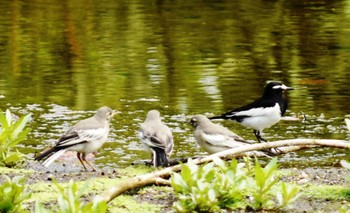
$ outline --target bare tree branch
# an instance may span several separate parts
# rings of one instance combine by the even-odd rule
[[[254,151],[262,150],[266,149],[277,148],[285,153],[292,151],[295,151],[301,148],[310,148],[320,146],[325,146],[337,148],[341,148],[346,149],[350,147],[350,142],[342,140],[316,139],[292,139],[290,140],[284,140],[272,142],[261,143],[253,144],[235,148],[214,154],[208,156],[203,158],[198,158],[192,161],[196,164],[200,164],[207,163],[213,161],[213,158],[217,157],[225,159],[230,159],[246,155],[243,153]],[[102,195],[98,196],[99,199],[102,199],[108,202],[112,200],[116,197],[129,190],[154,184],[169,184],[165,179],[169,178],[173,172],[177,172],[181,170],[181,165],[176,165],[171,167],[170,167],[147,174],[134,177],[123,182],[105,191]]]

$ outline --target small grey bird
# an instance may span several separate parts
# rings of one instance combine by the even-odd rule
[[[152,160],[154,167],[163,166],[169,166],[169,159],[171,154],[173,150],[174,144],[172,133],[169,127],[162,123],[159,111],[155,110],[152,110],[147,113],[146,119],[144,123],[140,124],[140,129],[139,136],[146,150],[147,151],[152,154]]]
[[[104,144],[108,137],[109,131],[109,124],[115,113],[111,108],[105,106],[98,109],[95,115],[89,118],[80,121],[76,124],[68,129],[59,139],[54,146],[42,152],[39,156],[35,157],[35,160],[39,161],[44,159],[43,165],[47,167],[59,157],[67,151],[77,151],[77,157],[83,166],[86,171],[87,169],[84,163],[85,161],[93,171],[97,171],[86,159],[86,155],[90,153],[94,153]]]
[[[213,123],[206,117],[202,115],[195,115],[190,121],[191,125],[195,128],[194,133],[197,142],[204,150],[210,154],[212,154],[230,149],[237,147],[246,145],[250,143],[245,140],[241,137],[224,127],[217,124]],[[265,154],[260,153],[264,156]]]

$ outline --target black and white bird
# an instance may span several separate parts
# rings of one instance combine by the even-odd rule
[[[67,151],[77,151],[77,157],[83,166],[86,171],[87,169],[84,163],[85,162],[93,171],[97,171],[86,159],[86,155],[90,153],[94,153],[104,144],[108,137],[109,131],[109,124],[115,113],[113,110],[105,106],[98,109],[95,115],[89,118],[80,121],[73,126],[68,129],[59,139],[54,146],[42,152],[39,156],[35,157],[35,160],[39,161],[44,159],[42,165],[48,167],[52,163],[59,157]]]
[[[237,147],[245,146],[246,145],[251,144],[233,132],[226,128],[220,125],[211,122],[208,118],[203,115],[196,115],[189,121],[194,128],[194,135],[198,144],[207,152],[210,154],[212,154],[230,149]],[[266,156],[266,153],[256,151],[252,153],[262,156]]]
[[[163,166],[169,166],[169,159],[171,154],[173,150],[174,144],[172,133],[169,127],[164,124],[161,120],[159,111],[155,110],[152,110],[148,112],[144,123],[140,124],[140,129],[139,136],[146,150],[147,151],[152,154],[152,162],[154,167]]]
[[[266,140],[262,138],[261,134],[264,129],[270,127],[280,121],[281,117],[283,116],[287,109],[288,104],[286,99],[283,96],[283,92],[286,90],[293,90],[293,88],[278,82],[270,82],[265,86],[263,96],[251,103],[238,108],[218,116],[210,117],[211,120],[215,119],[219,119],[234,120],[238,122],[244,126],[254,129],[254,133],[256,137],[259,142],[266,141]]]

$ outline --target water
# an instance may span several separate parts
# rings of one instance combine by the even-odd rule
[[[174,157],[197,156],[206,154],[196,145],[190,126],[185,122],[194,114],[218,114],[247,103],[260,96],[265,83],[270,80],[278,80],[296,89],[286,94],[290,104],[287,116],[297,116],[306,115],[306,121],[282,121],[265,132],[265,138],[272,140],[295,138],[321,138],[350,139],[343,120],[349,114],[350,94],[349,84],[350,22],[350,1],[307,1],[255,1],[251,0],[223,1],[144,1],[140,0],[130,1],[113,0],[95,1],[38,1],[1,1],[0,6],[0,70],[0,105],[2,110],[9,108],[17,115],[32,113],[33,119],[30,124],[32,131],[20,150],[30,155],[55,142],[69,126],[90,115],[103,104],[120,111],[113,121],[109,142],[100,150],[95,163],[102,166],[122,167],[137,159],[149,159],[148,154],[144,153],[137,136],[138,124],[143,121],[148,110],[157,109],[162,113],[163,119],[173,130],[176,143]],[[318,149],[283,156],[280,160],[291,165],[305,165],[305,160],[312,165],[332,165],[340,159],[346,159],[346,152],[332,149]],[[254,140],[253,132],[233,122],[226,121],[221,123],[247,139]]]

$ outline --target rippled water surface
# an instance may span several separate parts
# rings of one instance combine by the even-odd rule
[[[9,109],[17,115],[32,113],[31,134],[20,150],[30,155],[55,142],[68,127],[81,119],[91,116],[97,108],[105,104],[119,111],[112,123],[111,133],[108,142],[99,152],[95,163],[101,167],[105,165],[116,167],[125,166],[138,159],[149,159],[148,153],[143,152],[137,135],[138,125],[143,121],[148,110],[157,108],[161,113],[164,121],[173,131],[175,142],[174,157],[181,157],[206,155],[195,143],[190,125],[185,122],[195,114],[218,114],[250,102],[261,95],[263,87],[268,80],[278,80],[296,89],[286,94],[290,104],[287,116],[307,118],[296,121],[282,121],[265,132],[265,137],[270,140],[297,138],[317,138],[350,139],[344,124],[344,118],[349,115],[350,95],[350,69],[349,65],[350,45],[350,1],[286,1],[241,0],[233,1],[141,1],[104,0],[100,1],[36,1],[0,1],[0,106],[2,110]],[[334,149],[313,149],[281,156],[281,161],[294,166],[302,166],[333,165],[341,159],[347,159],[347,152]],[[255,140],[252,131],[232,122],[224,121],[220,123],[248,139]]]

